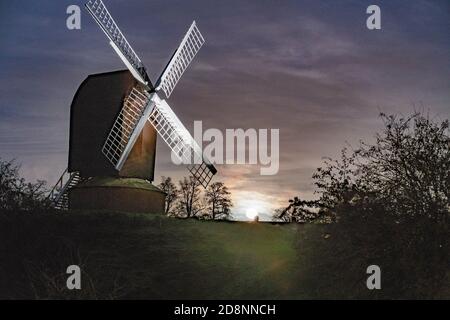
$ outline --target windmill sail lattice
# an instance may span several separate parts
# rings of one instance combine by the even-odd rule
[[[147,85],[149,82],[149,78],[143,64],[122,33],[107,9],[101,0],[91,0],[85,4],[88,11],[109,39],[111,45],[126,65],[130,71],[138,80]]]
[[[196,178],[203,187],[206,188],[213,177],[217,172],[217,171],[214,166],[203,161],[201,164],[196,164],[188,165],[188,169],[192,176]]]
[[[171,94],[174,88],[189,65],[197,53],[205,42],[205,41],[194,21],[191,25],[175,53],[156,84],[157,90],[162,89],[168,98]]]
[[[125,98],[123,106],[113,125],[112,129],[109,133],[104,145],[102,151],[109,161],[114,165],[117,170],[121,169],[138,136],[145,124],[147,118],[151,111],[149,103],[149,94],[145,91],[136,87],[134,87],[129,95]]]
[[[202,186],[206,188],[212,178],[217,171],[214,167],[203,155],[200,147],[172,110],[165,100],[159,100],[156,104],[148,120],[155,128],[159,134],[178,158],[185,163],[189,164],[188,168],[192,175],[199,181]]]
[[[191,163],[193,155],[201,158],[201,152],[200,148],[188,131],[175,114],[165,100],[161,100],[157,102],[155,107],[149,118],[150,123],[155,127],[159,134],[177,156],[185,163]]]

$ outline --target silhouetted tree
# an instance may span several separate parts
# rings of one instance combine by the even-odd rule
[[[46,198],[45,181],[39,180],[35,183],[26,182],[24,178],[20,177],[19,172],[20,166],[15,164],[14,161],[5,161],[0,158],[0,210],[33,210],[47,207],[49,203]]]
[[[347,147],[341,150],[341,159],[337,160],[329,158],[324,158],[324,166],[317,169],[313,176],[317,190],[314,192],[320,194],[320,206],[328,209],[332,209],[337,205],[347,205],[352,200],[357,188],[355,178],[355,173],[357,172],[357,168],[354,163],[356,159],[353,155],[349,156]]]
[[[432,217],[438,219],[450,213],[450,139],[448,130],[449,124],[448,120],[434,122],[428,116],[421,113],[415,113],[408,117],[380,114],[384,124],[384,131],[375,135],[375,143],[371,144],[361,140],[359,147],[350,154],[344,149],[341,156],[341,160],[326,160],[323,168],[318,168],[313,177],[321,197],[322,204],[329,208],[333,208],[340,204],[353,205],[358,205],[362,208],[380,208],[399,215],[419,215]]]
[[[233,204],[230,197],[231,193],[229,192],[227,187],[221,182],[215,182],[208,186],[205,196],[208,206],[208,210],[207,214],[211,216],[212,219],[225,219],[229,217],[231,212],[230,210]]]
[[[310,222],[316,219],[320,214],[318,210],[313,209],[319,206],[317,201],[310,201],[302,200],[298,197],[294,197],[294,199],[289,199],[289,205],[285,208],[281,208],[276,210],[274,216],[275,220],[280,219],[287,222],[297,222],[299,223]]]
[[[179,196],[179,191],[176,186],[172,181],[171,177],[168,177],[162,176],[162,181],[158,186],[162,191],[166,193],[165,204],[165,214],[169,214],[172,213],[173,206],[178,198]]]
[[[194,177],[190,176],[189,178],[184,177],[183,180],[179,181],[179,187],[180,197],[178,203],[177,209],[177,214],[188,218],[196,216],[204,207],[202,204],[200,196],[200,183]]]

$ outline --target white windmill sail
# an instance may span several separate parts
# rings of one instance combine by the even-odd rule
[[[154,126],[157,131],[173,152],[185,163],[189,164],[188,168],[192,175],[206,188],[212,178],[217,171],[207,158],[203,156],[202,150],[188,131],[170,107],[165,100],[155,99],[155,105],[148,119],[150,123]]]
[[[85,5],[88,11],[106,35],[110,41],[110,44],[133,75],[138,80],[145,85],[149,85],[149,79],[145,67],[124,36],[117,25],[104,4],[101,0],[90,0]]]
[[[171,94],[174,88],[189,65],[197,53],[205,42],[205,40],[196,25],[194,20],[182,41],[158,80],[155,86],[157,91],[158,90],[162,89],[168,98]]]
[[[134,87],[128,96],[125,98],[123,106],[116,119],[112,127],[102,148],[102,152],[115,167],[115,168],[120,171],[131,150],[137,138],[143,129],[147,119],[151,112],[154,105],[150,100],[150,94],[138,87]]]

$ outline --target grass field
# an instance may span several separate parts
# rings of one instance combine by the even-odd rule
[[[450,251],[448,227],[429,224],[424,228],[422,223],[351,219],[328,225],[311,224],[307,225],[181,220],[155,215],[91,212],[69,212],[64,214],[46,213],[42,214],[10,213],[0,215],[0,298],[65,298],[116,299],[127,298],[150,299],[235,299],[376,298],[450,298]],[[68,291],[65,286],[66,277],[65,270],[71,263],[82,267],[82,291]],[[382,290],[369,291],[366,287],[366,267],[371,264],[379,264],[382,270]]]

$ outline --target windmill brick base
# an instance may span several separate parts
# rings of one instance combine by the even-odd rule
[[[146,180],[131,178],[124,178],[104,177],[102,178],[92,178],[79,184],[69,191],[68,204],[71,209],[80,210],[104,210],[120,212],[153,213],[162,213],[164,209],[165,198],[165,194]]]

